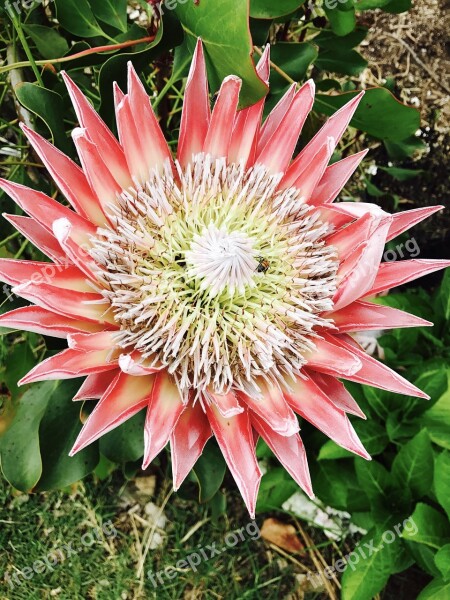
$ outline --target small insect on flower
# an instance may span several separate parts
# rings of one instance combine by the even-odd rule
[[[268,260],[261,256],[257,256],[256,259],[258,263],[256,270],[257,273],[267,273],[270,267],[270,263]]]

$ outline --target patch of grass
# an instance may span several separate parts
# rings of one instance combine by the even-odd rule
[[[62,600],[130,600],[135,598],[180,599],[220,598],[254,600],[285,597],[294,586],[294,569],[291,563],[281,561],[265,544],[236,499],[236,510],[228,510],[232,517],[213,523],[202,506],[173,494],[165,508],[166,522],[161,529],[155,527],[145,508],[150,501],[159,507],[168,490],[160,490],[156,498],[135,495],[132,481],[124,484],[121,476],[114,474],[102,482],[90,478],[68,490],[26,495],[13,491],[4,481],[0,483],[0,598],[11,600],[57,599]],[[162,544],[157,548],[148,550],[140,577],[138,571],[146,543],[154,530],[162,536]],[[194,569],[178,561],[199,561],[192,554],[202,557]],[[243,535],[231,536],[232,532],[240,529]],[[215,554],[213,548],[219,549],[221,554]]]

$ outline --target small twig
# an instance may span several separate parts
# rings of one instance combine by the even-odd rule
[[[167,503],[174,492],[173,487],[165,498],[157,514],[154,518],[154,524],[146,542],[143,554],[139,562],[137,573],[137,577],[140,579],[143,574],[146,557],[150,549],[153,539],[155,533],[158,526],[158,521],[162,514]]]
[[[39,66],[43,66],[64,63],[93,54],[113,51],[129,47],[143,43],[150,43],[154,41],[156,36],[152,35],[147,37],[136,40],[130,40],[119,44],[102,46],[91,48],[72,55],[59,58],[35,61],[35,64]],[[32,66],[30,61],[23,61],[12,64],[6,66],[0,67],[0,74],[14,69]]]

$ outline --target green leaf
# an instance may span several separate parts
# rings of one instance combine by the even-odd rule
[[[103,36],[104,34],[95,17],[87,0],[55,0],[57,18],[62,27],[71,33],[82,38],[84,37],[91,38],[89,37]]]
[[[324,5],[324,9],[333,31],[337,36],[345,36],[354,30],[356,25],[356,21],[355,10],[352,4],[351,0],[347,0],[344,6],[339,6],[338,0],[327,0]]]
[[[390,13],[397,14],[404,12],[406,12],[410,10],[412,6],[412,0],[390,0],[390,2],[383,7],[383,10]]]
[[[65,133],[64,119],[66,112],[62,98],[58,93],[31,83],[24,83],[19,85],[15,88],[15,92],[21,104],[26,108],[41,118],[48,128],[52,136],[54,144],[62,151],[68,154],[73,152]]]
[[[384,140],[384,143],[390,157],[396,160],[401,160],[410,156],[417,152],[425,149],[427,144],[414,134],[411,135],[399,141],[393,140]]]
[[[444,451],[435,459],[434,480],[434,487],[437,499],[445,510],[450,519],[450,451]]]
[[[415,178],[420,175],[424,175],[425,171],[418,169],[409,169],[394,167],[385,167],[379,166],[378,169],[383,171],[389,174],[395,179],[399,181],[408,181]]]
[[[446,269],[439,293],[440,298],[443,306],[445,319],[450,322],[450,269]]]
[[[250,28],[251,35],[254,45],[259,46],[265,45],[268,40],[269,36],[270,29],[273,23],[271,20],[257,19],[250,18],[249,24]]]
[[[410,488],[415,496],[419,498],[427,494],[433,482],[433,453],[430,440],[426,430],[423,430],[411,440],[403,446],[395,458],[392,465],[392,475],[398,486],[406,486]]]
[[[213,91],[217,90],[226,76],[233,74],[241,78],[243,83],[240,98],[241,106],[247,106],[255,103],[264,97],[267,93],[268,89],[264,82],[258,76],[252,59],[253,49],[248,23],[249,17],[249,6],[247,2],[241,2],[237,3],[233,0],[202,0],[198,5],[192,2],[183,5],[178,3],[175,11],[181,22],[188,40],[189,49],[193,55],[198,36],[202,38],[208,65],[208,74]]]
[[[258,496],[256,512],[266,512],[275,508],[279,508],[299,489],[297,485],[283,468],[271,468],[262,478]]]
[[[326,48],[330,49],[339,50],[343,48],[347,48],[349,49],[354,48],[360,45],[367,35],[369,29],[360,26],[350,33],[345,36],[338,36],[329,29],[322,30],[318,35],[313,38],[312,42],[322,48]]]
[[[448,600],[450,597],[450,582],[446,582],[441,578],[436,578],[431,582],[422,590],[416,600]]]
[[[318,456],[318,460],[331,460],[335,459],[348,458],[354,456],[350,452],[342,448],[333,441],[329,439],[321,448]]]
[[[428,505],[423,503],[418,503],[411,517],[416,527],[417,531],[411,532],[405,530],[401,533],[403,538],[417,544],[422,544],[434,550],[439,550],[441,546],[450,541],[450,525],[446,518],[439,512],[435,509]]]
[[[360,44],[367,34],[367,29],[363,28],[358,28],[353,32],[341,37],[334,34],[328,30],[323,31],[312,40],[320,47],[319,57],[315,62],[316,66],[324,71],[331,71],[348,75],[357,75],[367,67],[367,62],[359,53],[351,49]]]
[[[55,386],[53,381],[33,385],[21,398],[16,409],[16,413],[10,426],[0,439],[0,454],[2,471],[5,477],[14,488],[25,492],[31,490],[38,482],[42,472],[42,463],[40,451],[39,434],[40,424]]]
[[[89,0],[94,15],[101,21],[123,32],[127,32],[127,0]]]
[[[28,343],[21,343],[19,344],[15,344],[11,349],[5,361],[5,371],[1,377],[9,391],[14,399],[23,393],[23,389],[19,388],[17,384],[19,380],[29,372],[36,365],[36,360]]]
[[[352,483],[356,481],[353,467],[351,461],[343,460],[334,462],[328,461],[312,462],[311,467],[311,477],[315,494],[325,503],[338,509],[347,510],[349,503],[349,489]]]
[[[444,581],[450,581],[450,544],[446,544],[436,553],[435,557],[435,561],[436,565],[442,574]]]
[[[341,48],[329,48],[325,47],[320,49],[318,59],[315,61],[315,65],[322,70],[334,72],[346,75],[355,76],[359,75],[367,66],[367,61],[357,52],[355,50],[343,47]]]
[[[316,59],[318,55],[316,48],[311,44],[306,42],[302,43],[286,43],[282,42],[276,44],[271,47],[271,61],[279,67],[295,81],[301,81],[305,78],[308,68]],[[286,79],[273,69],[271,73],[270,84],[270,88],[272,92],[284,89],[287,83]]]
[[[62,57],[69,51],[69,45],[66,39],[59,34],[56,29],[36,24],[31,24],[29,25],[22,25],[22,27],[35,43],[38,50],[42,57],[46,59],[50,59]]]
[[[356,476],[362,488],[372,502],[375,501],[379,503],[383,498],[387,498],[387,489],[391,481],[390,473],[377,461],[365,462],[357,460],[355,462]]]
[[[438,445],[449,450],[450,450],[450,438],[449,434],[450,426],[450,393],[448,392],[440,398],[438,402],[422,415],[421,420],[422,427],[424,427],[428,430],[431,440]]]
[[[392,0],[356,0],[355,7],[357,11],[362,11],[375,9],[383,7]]]
[[[133,462],[138,460],[144,455],[144,435],[143,435],[145,419],[145,411],[141,411],[101,438],[99,444],[100,452],[111,461],[121,464],[128,462]]]
[[[351,126],[366,132],[374,137],[384,141],[389,140],[400,142],[415,132],[420,127],[420,115],[418,111],[401,103],[385,88],[374,88],[367,90],[351,122]],[[330,116],[354,96],[354,92],[332,96],[320,94],[316,96],[315,106],[316,110]]]
[[[410,566],[412,561],[407,556],[401,540],[391,529],[369,531],[360,541],[357,548],[349,555],[349,563],[344,572],[342,579],[342,600],[370,600],[384,588],[391,574],[401,571]]]
[[[193,472],[199,484],[199,501],[202,503],[209,502],[216,494],[219,490],[223,482],[227,468],[225,461],[221,452],[214,440],[210,440],[206,446],[202,454],[193,468]]]
[[[384,428],[374,420],[369,420],[365,421],[355,420],[354,425],[355,430],[364,446],[370,455],[374,456],[381,453],[385,449],[389,442],[389,439]]]
[[[303,5],[306,0],[279,0],[274,3],[273,0],[250,0],[250,16],[254,18],[263,19],[272,19],[291,14]]]
[[[73,446],[82,426],[80,420],[80,404],[72,400],[81,384],[80,380],[68,380],[60,383],[54,391],[49,401],[40,425],[39,434],[40,448],[43,466],[43,472],[35,490],[42,490],[61,489],[81,479],[94,470],[99,461],[98,445],[94,443],[78,453],[73,457],[69,457],[69,453]]]

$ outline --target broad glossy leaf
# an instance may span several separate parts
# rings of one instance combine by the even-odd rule
[[[418,111],[401,103],[385,88],[373,88],[367,90],[351,122],[351,126],[361,130],[381,140],[392,140],[398,143],[412,135],[420,127],[420,115]],[[352,98],[354,92],[332,96],[319,94],[316,98],[315,106],[316,110],[330,116]]]
[[[254,18],[263,19],[272,19],[292,13],[304,4],[305,0],[278,0],[275,2],[272,0],[250,0],[250,16]]]
[[[349,499],[349,489],[350,485],[353,481],[357,484],[353,466],[350,461],[344,460],[334,462],[328,461],[312,462],[310,466],[312,483],[314,492],[321,500],[334,508],[343,510],[347,510]]]
[[[36,24],[31,24],[29,25],[22,25],[22,27],[35,43],[38,50],[42,57],[46,59],[50,59],[62,57],[69,51],[69,45],[66,39],[59,34],[56,29]]]
[[[400,141],[388,140],[384,141],[387,150],[390,157],[396,160],[400,160],[408,157],[419,151],[426,149],[426,143],[414,134],[413,134]]]
[[[304,81],[308,68],[316,59],[318,55],[317,50],[313,45],[307,42],[301,43],[286,43],[282,42],[276,44],[271,47],[271,60],[295,81]],[[271,83],[270,87],[273,92],[286,88],[288,82],[278,73],[272,68],[270,79]]]
[[[36,365],[36,360],[30,347],[29,343],[21,343],[19,344],[15,344],[10,350],[4,362],[5,370],[3,374],[0,377],[5,384],[14,399],[18,398],[24,391],[24,389],[17,386],[17,382],[31,370]],[[24,388],[28,390],[28,386]]]
[[[439,401],[421,416],[421,425],[427,429],[432,441],[443,448],[450,450],[450,438],[449,434],[450,428],[450,393],[448,392],[443,395]]]
[[[426,171],[419,169],[407,169],[395,167],[385,167],[379,166],[378,169],[383,171],[389,174],[395,179],[399,181],[408,181],[417,177],[418,176],[423,175]]]
[[[450,451],[444,451],[435,459],[434,478],[434,489],[438,500],[446,512],[450,520]]]
[[[68,154],[72,153],[73,150],[66,137],[64,124],[65,110],[62,97],[57,93],[48,89],[40,87],[39,85],[30,83],[23,83],[15,88],[16,95],[23,106],[41,118],[49,129],[55,144],[59,149]]]
[[[408,540],[404,541],[412,557],[417,564],[424,572],[433,577],[440,577],[441,573],[435,563],[436,549],[427,546],[423,544],[417,544]]]
[[[448,321],[450,321],[450,269],[446,269],[444,276],[439,293],[439,294],[443,309],[445,318]]]
[[[265,45],[268,40],[269,34],[270,29],[273,23],[273,21],[266,19],[256,19],[250,18],[249,23],[252,38],[254,45],[259,46]]]
[[[427,431],[423,430],[401,448],[394,460],[392,466],[392,475],[394,480],[398,486],[408,486],[412,491],[415,497],[419,498],[427,494],[433,482],[433,453],[429,437]]]
[[[194,466],[193,471],[199,485],[199,501],[203,503],[211,500],[219,490],[223,482],[227,467],[222,454],[214,440],[210,440],[204,449],[202,454]]]
[[[380,530],[371,530],[359,541],[358,548],[349,556],[349,564],[344,572],[342,580],[342,600],[369,600],[378,594],[385,586],[391,574],[398,572],[405,569],[412,564],[412,560],[408,556],[402,541],[389,526]],[[389,531],[389,536],[385,533]]]
[[[80,37],[91,37],[102,36],[104,34],[93,13],[88,0],[55,0],[57,17],[61,26],[69,32]]]
[[[388,4],[392,0],[359,0],[355,3],[355,7],[357,11],[362,11],[375,9],[382,8]]]
[[[0,439],[0,452],[2,473],[13,487],[25,492],[31,490],[38,482],[42,473],[42,464],[39,437],[39,427],[55,386],[55,382],[45,382],[34,385],[25,392],[15,408],[16,412],[10,426]]]
[[[197,4],[190,2],[183,4],[178,4],[175,11],[183,26],[191,54],[193,54],[198,36],[203,40],[208,67],[208,74],[213,91],[217,90],[225,77],[232,74],[241,78],[243,82],[240,98],[240,106],[247,106],[255,103],[266,95],[268,90],[266,85],[258,76],[252,59],[253,49],[249,28],[249,9],[248,2],[236,2],[232,0],[202,0]]]
[[[350,458],[354,455],[348,451],[341,447],[332,440],[328,440],[320,449],[319,454],[317,460],[332,460],[344,458]]]
[[[127,0],[89,0],[93,12],[97,19],[123,32],[127,32]]]
[[[369,29],[360,26],[345,36],[337,36],[332,30],[328,29],[322,30],[318,35],[314,37],[312,41],[320,47],[337,49],[348,48],[354,48],[360,45],[367,35]]]
[[[445,544],[450,542],[450,524],[444,515],[440,512],[428,505],[423,503],[418,503],[411,517],[415,525],[415,530],[411,531],[403,530],[402,537],[416,544],[422,544],[436,551],[440,549]]]
[[[387,498],[388,493],[387,489],[391,482],[391,478],[389,472],[377,461],[366,462],[361,460],[356,460],[355,463],[356,475],[361,487],[372,502],[378,504]]]
[[[128,462],[133,462],[139,460],[144,455],[144,436],[145,410],[143,410],[101,438],[99,444],[100,452],[111,461],[121,464]]]
[[[436,565],[442,574],[444,581],[450,581],[450,544],[446,544],[436,553],[435,557],[435,561]]]
[[[381,453],[385,449],[389,442],[389,440],[385,430],[377,421],[369,419],[367,421],[354,419],[353,423],[354,427],[362,443],[370,455],[374,456]]]
[[[322,70],[354,76],[360,74],[367,66],[367,61],[355,50],[343,47],[343,48],[320,48],[318,59],[315,62],[316,66]]]
[[[281,468],[271,468],[262,478],[257,501],[256,511],[261,512],[281,508],[282,504],[292,496],[299,488],[287,472]]]
[[[445,582],[440,576],[429,583],[420,593],[417,598],[417,600],[448,600],[450,597],[450,581]]]
[[[324,5],[324,9],[333,31],[337,36],[345,36],[354,30],[356,25],[355,9],[354,9],[352,0],[347,0],[346,4],[339,4],[338,0],[327,0]]]
[[[36,489],[41,490],[61,489],[81,479],[94,470],[99,461],[98,444],[94,443],[78,453],[73,457],[69,457],[69,453],[82,427],[80,420],[80,404],[72,400],[83,381],[77,380],[61,381],[54,391],[49,401],[42,419],[39,431],[40,450],[42,458],[43,472]]]
[[[412,4],[412,0],[390,0],[390,2],[383,7],[383,10],[393,14],[397,14],[408,11],[411,9]]]

